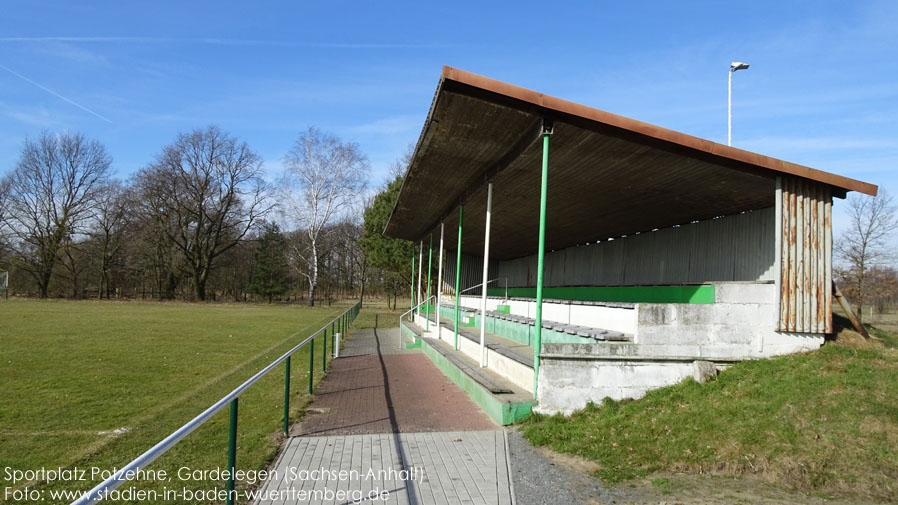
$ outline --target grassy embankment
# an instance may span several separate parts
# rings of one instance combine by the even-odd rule
[[[521,428],[524,436],[534,444],[547,446],[556,451],[581,456],[599,464],[595,475],[610,484],[661,472],[713,473],[741,476],[751,475],[786,488],[822,496],[853,497],[898,502],[898,326],[885,320],[871,331],[881,339],[868,341],[849,330],[843,330],[837,339],[814,352],[738,363],[707,384],[699,384],[690,379],[677,385],[652,391],[639,401],[607,402],[591,406],[568,417],[533,415]]]

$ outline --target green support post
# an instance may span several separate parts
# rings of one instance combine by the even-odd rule
[[[290,381],[291,361],[291,357],[287,356],[285,363],[285,378],[284,401],[284,419],[283,426],[284,434],[287,435],[289,427],[289,413],[290,391]]]
[[[326,371],[327,348],[327,328],[325,328],[323,337],[322,342],[323,340],[322,366],[322,371]]]
[[[314,337],[309,344],[309,376],[308,393],[311,395],[313,392],[314,365]]]
[[[425,300],[428,302],[425,304],[426,326],[426,331],[429,331],[429,316],[430,314],[428,305],[430,299],[431,277],[432,262],[433,248],[433,236],[431,233],[430,240],[428,262],[427,287]]]
[[[237,432],[238,408],[239,397],[231,401],[230,406],[230,419],[229,438],[228,461],[229,476],[227,483],[227,505],[234,505],[234,477],[236,462],[237,440],[236,442]]]
[[[547,194],[549,139],[552,127],[543,126],[543,149],[541,183],[540,210],[538,249],[537,281],[536,288],[536,307],[534,353],[534,381],[533,394],[536,399],[540,361],[543,293],[545,245]]]
[[[459,315],[460,291],[460,279],[461,257],[462,236],[463,218],[463,205],[459,205],[459,222],[458,235],[457,258],[456,264],[455,307],[454,341],[454,349],[458,351],[458,337]]]

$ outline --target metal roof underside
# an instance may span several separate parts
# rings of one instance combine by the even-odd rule
[[[446,248],[456,250],[459,203],[464,205],[463,252],[482,256],[488,180],[494,182],[490,257],[508,259],[534,254],[537,249],[542,148],[540,131],[545,117],[554,122],[554,133],[550,136],[546,247],[550,250],[773,206],[777,175],[795,175],[830,185],[838,196],[852,190],[876,195],[875,186],[700,139],[541,94],[451,68],[446,67],[385,233],[389,236],[417,241],[433,231],[437,242],[440,222],[446,222]]]

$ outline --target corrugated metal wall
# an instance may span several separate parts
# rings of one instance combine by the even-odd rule
[[[832,221],[831,217],[832,197],[830,187],[799,178],[783,177],[780,184],[781,223],[780,286],[780,307],[779,330],[792,332],[827,333],[832,332]]]
[[[464,290],[470,287],[478,285],[483,282],[483,258],[479,256],[474,256],[463,253],[461,264],[460,289]],[[454,293],[456,279],[455,275],[456,267],[456,256],[454,251],[446,251],[444,257],[443,286],[443,292],[449,294]],[[495,260],[490,260],[489,270],[488,268],[489,279],[494,279],[498,277],[498,262]],[[504,280],[501,282],[494,282],[489,284],[488,288],[500,287],[504,287]],[[464,294],[477,295],[481,293],[480,288],[464,292]],[[434,269],[436,273],[437,266],[435,264]]]
[[[718,281],[773,281],[775,272],[775,213],[772,207],[755,211],[658,230],[588,245],[584,245],[547,253],[546,257],[545,286],[685,284]],[[510,287],[533,287],[536,281],[536,254],[498,263],[498,277],[508,277]]]

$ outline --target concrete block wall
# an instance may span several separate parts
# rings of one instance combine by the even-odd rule
[[[637,360],[618,360],[614,361],[571,359],[553,359],[543,358],[539,373],[539,403],[535,411],[548,414],[561,413],[567,416],[574,411],[585,407],[588,402],[599,403],[606,397],[616,400],[628,398],[637,399],[643,397],[648,390],[675,384],[694,374],[694,366],[692,362],[673,362]]]
[[[598,403],[606,396],[615,400],[642,397],[648,390],[673,384],[695,375],[698,364],[707,365],[709,361],[723,367],[737,360],[768,357],[817,349],[824,343],[824,334],[788,333],[776,331],[777,314],[776,287],[771,283],[717,283],[715,304],[637,304],[637,324],[634,343],[574,344],[543,344],[539,381],[539,411],[550,413],[561,412],[567,414],[584,407],[590,401]]]
[[[638,303],[633,309],[548,302],[543,302],[543,320],[618,331],[632,335],[639,348],[638,354],[646,356],[688,356],[712,358],[737,359],[765,357],[817,349],[823,344],[824,334],[790,333],[776,331],[778,313],[775,284],[771,283],[723,282],[715,284],[715,304],[666,304]],[[495,310],[499,304],[510,304],[512,314],[535,318],[535,301],[502,300],[495,298],[487,298],[487,310]],[[460,305],[480,309],[480,296],[462,296]]]
[[[739,359],[765,357],[817,349],[823,344],[824,335],[777,332],[776,327],[778,313],[775,284],[771,283],[716,283],[715,288],[715,304],[637,304],[637,327],[635,341],[640,349],[640,354],[650,356],[691,356],[711,358],[734,358]]]

